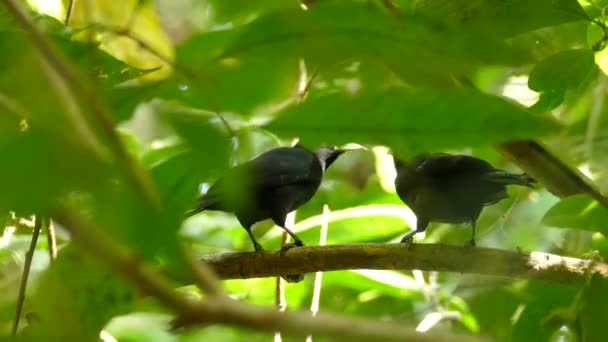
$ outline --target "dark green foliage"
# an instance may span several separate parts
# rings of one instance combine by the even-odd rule
[[[36,14],[33,20],[68,70],[57,69],[43,50],[0,4],[0,225],[6,228],[0,235],[0,336],[10,331],[21,267],[31,229],[25,220],[12,219],[9,212],[25,217],[66,210],[125,248],[148,265],[163,265],[170,275],[183,273],[182,247],[199,254],[250,250],[250,241],[232,214],[206,213],[184,221],[184,213],[194,205],[201,183],[212,184],[230,168],[275,147],[292,145],[295,137],[306,147],[354,142],[368,145],[370,150],[347,153],[328,170],[315,196],[297,210],[295,231],[309,245],[319,241],[322,207],[330,207],[328,243],[396,242],[414,223],[414,217],[391,187],[392,160],[380,144],[408,159],[424,151],[472,154],[502,169],[517,173],[517,168],[492,148],[498,143],[522,139],[539,140],[571,167],[582,167],[602,191],[608,189],[608,140],[606,58],[598,42],[606,41],[602,8],[607,1],[545,0],[401,0],[306,1],[309,10],[302,10],[299,1],[155,0],[165,30],[176,45],[171,75],[153,82],[139,78],[155,71],[138,69],[125,63],[123,57],[136,55],[146,47],[117,53],[108,48],[122,34],[115,32],[98,41],[95,26],[74,28],[46,15]],[[413,328],[430,315],[455,311],[460,319],[440,322],[431,330],[485,336],[497,341],[549,341],[560,333],[586,341],[600,340],[606,311],[604,283],[592,277],[582,289],[560,287],[553,284],[447,273],[346,271],[324,273],[320,310],[392,321]],[[171,316],[152,299],[134,300],[133,290],[106,265],[70,243],[69,233],[57,226],[61,256],[49,267],[46,238],[39,241],[27,294],[26,312],[35,312],[47,321],[42,325],[31,324],[22,334],[76,340],[96,340],[102,327],[119,341],[211,341],[270,340],[271,336],[235,327],[211,326],[172,335],[165,331]],[[485,209],[479,220],[478,245],[513,250],[520,247],[574,257],[608,255],[606,237],[608,217],[605,208],[585,195],[557,199],[540,186],[529,192],[510,190],[510,198]],[[222,284],[233,298],[263,305],[274,305],[275,279],[228,280]],[[289,309],[308,309],[312,296],[312,274],[302,283],[286,287]],[[424,242],[461,243],[470,233],[442,223],[427,232]],[[261,221],[253,232],[267,249],[279,248],[280,231]],[[120,12],[119,3],[99,0],[100,8]],[[133,2],[133,18],[152,1]],[[142,35],[141,40],[153,44],[157,37]],[[188,287],[179,290],[198,296],[198,291]],[[64,77],[74,74],[82,83]]]

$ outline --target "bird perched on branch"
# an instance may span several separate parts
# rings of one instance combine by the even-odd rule
[[[247,162],[230,169],[225,176],[221,178],[209,188],[208,192],[199,199],[196,208],[187,213],[188,217],[205,210],[217,210],[235,213],[240,223],[247,231],[256,251],[263,251],[262,247],[256,240],[250,229],[256,222],[271,218],[274,223],[286,231],[293,238],[294,244],[285,245],[283,251],[295,246],[302,246],[303,242],[296,234],[286,227],[285,223],[287,214],[296,209],[311,199],[320,186],[325,170],[346,150],[326,145],[313,152],[307,150],[299,145],[292,147],[281,147],[270,150]]]
[[[535,180],[525,174],[514,174],[495,168],[487,162],[473,157],[462,155],[440,154],[420,157],[411,163],[405,163],[394,157],[394,162],[397,173],[395,184],[397,193],[401,200],[410,207],[417,217],[417,225],[416,230],[409,233],[402,238],[401,242],[410,245],[416,233],[424,232],[430,222],[459,223],[470,223],[472,227],[472,238],[466,245],[475,247],[475,228],[476,222],[484,206],[490,205],[508,197],[506,190],[506,186],[511,184],[532,187]]]

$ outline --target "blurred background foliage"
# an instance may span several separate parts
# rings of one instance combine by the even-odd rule
[[[182,222],[183,213],[191,206],[198,192],[229,168],[271,148],[291,144],[295,137],[311,149],[322,143],[362,143],[371,149],[347,153],[330,169],[317,195],[296,213],[295,230],[307,244],[318,244],[323,204],[331,209],[327,243],[395,242],[415,224],[415,217],[399,200],[392,185],[394,174],[388,148],[402,157],[437,151],[471,154],[512,172],[518,169],[491,145],[515,139],[539,139],[564,162],[592,179],[600,190],[608,190],[608,125],[606,99],[608,56],[603,48],[608,38],[604,15],[608,1],[542,0],[529,1],[437,0],[307,0],[180,0],[76,1],[68,26],[64,23],[70,1],[28,0],[39,28],[93,92],[92,98],[72,98],[9,14],[0,10],[0,223],[5,227],[0,242],[0,335],[11,332],[21,271],[32,230],[31,213],[49,214],[59,205],[71,208],[151,262],[178,265],[177,249],[180,242],[198,254],[251,250],[246,233],[231,214],[207,212]],[[419,329],[483,335],[498,341],[596,341],[608,315],[601,282],[592,281],[584,289],[527,281],[462,274],[355,270],[324,273],[319,310],[398,322]],[[89,337],[103,327],[106,341],[238,341],[269,341],[273,336],[236,327],[212,326],[173,335],[166,330],[171,315],[150,299],[137,297],[108,270],[66,246],[70,237],[57,226],[60,254],[49,269],[48,242],[43,238],[37,245],[24,311],[51,312],[70,323],[48,328],[57,336]],[[541,251],[576,257],[606,256],[607,210],[583,195],[561,201],[541,187],[511,191],[512,198],[485,209],[478,223],[478,245],[508,250]],[[158,194],[160,207],[129,178],[127,168],[111,146],[111,136],[95,118],[95,110],[107,111],[129,156],[147,172]],[[275,278],[223,281],[224,288],[233,298],[261,305],[275,305]],[[471,233],[447,224],[433,224],[423,241],[460,245]],[[313,276],[309,275],[303,282],[286,286],[289,309],[307,309],[311,304]],[[281,231],[264,221],[253,230],[265,247],[279,248]],[[197,290],[184,286],[183,291],[198,296]]]

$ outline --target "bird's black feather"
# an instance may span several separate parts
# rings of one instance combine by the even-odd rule
[[[248,232],[256,250],[262,249],[251,233],[251,227],[254,223],[269,218],[291,235],[297,245],[302,245],[301,240],[285,226],[285,220],[288,213],[296,209],[311,199],[319,187],[325,170],[343,151],[331,146],[323,146],[313,153],[299,146],[278,148],[268,151],[249,161],[231,169],[213,185],[209,189],[207,193],[200,198],[196,207],[186,214],[190,216],[205,210],[219,210],[235,213],[241,224]]]
[[[463,223],[471,223],[473,231],[472,238],[469,243],[475,245],[475,224],[484,206],[492,204],[508,197],[506,190],[506,185],[514,185],[533,186],[534,180],[526,174],[513,174],[495,168],[487,162],[470,156],[441,154],[420,157],[408,164],[394,158],[397,175],[395,182],[397,192],[402,201],[408,205],[417,216],[417,224],[416,231],[409,233],[401,241],[411,243],[413,235],[417,232],[423,232],[430,222]]]

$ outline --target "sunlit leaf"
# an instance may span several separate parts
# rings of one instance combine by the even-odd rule
[[[394,88],[386,91],[363,91],[359,94],[332,94],[310,100],[291,106],[281,113],[279,117],[267,125],[268,129],[282,136],[297,136],[308,141],[338,144],[354,141],[361,143],[384,145],[394,148],[395,153],[400,154],[497,143],[515,139],[536,138],[558,132],[558,125],[548,118],[531,114],[521,107],[504,99],[469,90],[414,90],[402,88]]]
[[[587,195],[576,195],[563,199],[549,210],[545,215],[542,222],[546,225],[563,228],[568,228],[608,233],[608,228],[606,224],[608,221],[608,209],[603,206]]]
[[[593,51],[586,49],[578,49],[564,51],[540,61],[530,73],[528,84],[531,89],[540,92],[563,92],[568,89],[576,88],[588,77],[594,72],[597,72],[597,65],[595,64]]]
[[[96,0],[92,1],[75,1],[75,8],[70,27],[79,28],[88,27],[96,33],[92,35],[87,30],[77,37],[85,41],[93,37],[100,42],[102,49],[119,59],[138,69],[159,69],[145,76],[144,80],[158,80],[166,77],[171,73],[170,62],[173,56],[173,47],[162,27],[156,11],[154,1],[139,2],[138,0],[130,0],[118,2],[107,0]],[[125,29],[136,40],[132,39],[124,33]],[[97,29],[90,28],[96,25]]]

